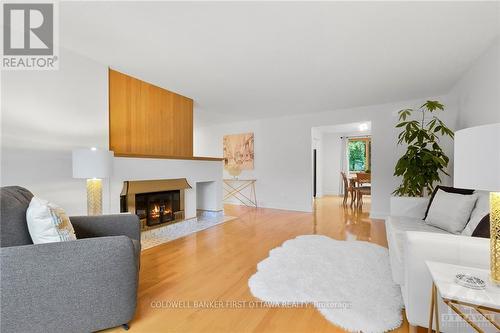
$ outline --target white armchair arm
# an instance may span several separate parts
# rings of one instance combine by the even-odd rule
[[[408,320],[411,325],[426,327],[428,326],[429,305],[432,280],[427,268],[425,261],[434,261],[467,266],[485,269],[489,269],[489,239],[454,235],[448,234],[441,234],[422,232],[406,232],[407,240],[405,243],[405,281],[403,289],[403,295],[405,299],[406,313]]]

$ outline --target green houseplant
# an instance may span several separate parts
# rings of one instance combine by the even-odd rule
[[[392,193],[398,196],[420,197],[426,193],[431,193],[434,188],[434,183],[441,183],[441,173],[448,175],[446,170],[449,160],[440,145],[440,137],[448,136],[453,139],[455,133],[445,125],[435,114],[439,111],[444,111],[444,105],[437,101],[427,101],[418,109],[404,109],[399,111],[399,121],[396,127],[402,129],[398,136],[398,145],[407,145],[406,152],[398,161],[395,167],[394,175],[402,177],[402,181],[399,187]],[[415,116],[419,117],[417,119],[413,118]]]

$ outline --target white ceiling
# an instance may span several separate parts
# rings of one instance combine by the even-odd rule
[[[199,3],[157,2],[62,2],[60,6],[61,25],[60,30],[62,46],[88,56],[117,69],[194,99],[202,117],[214,121],[225,121],[314,112],[415,98],[446,93],[464,72],[500,32],[500,2],[278,2],[203,2]]]

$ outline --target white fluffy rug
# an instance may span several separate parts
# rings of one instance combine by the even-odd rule
[[[357,332],[383,332],[399,327],[402,322],[402,299],[399,287],[392,281],[388,254],[388,250],[375,244],[359,241],[338,241],[325,236],[313,235],[305,235],[285,242],[281,246],[270,251],[269,257],[257,264],[257,272],[249,280],[249,286],[253,295],[263,301],[282,303],[313,303],[327,320],[347,330]]]

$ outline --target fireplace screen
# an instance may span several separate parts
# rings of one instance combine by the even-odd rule
[[[141,220],[146,218],[146,226],[152,226],[173,221],[177,218],[175,213],[180,211],[180,190],[174,190],[170,191],[136,194],[135,201],[136,214],[138,215]]]

